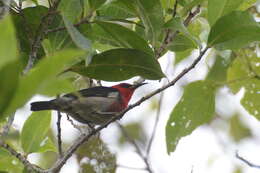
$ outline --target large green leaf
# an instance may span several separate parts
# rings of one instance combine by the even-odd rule
[[[0,68],[9,62],[10,62],[16,59],[17,57],[17,47],[15,34],[15,30],[10,17],[9,16],[5,16],[0,22],[0,44]]]
[[[236,11],[238,12],[233,12],[227,15],[222,17],[213,25],[209,34],[208,41],[208,46],[214,46],[219,49],[237,49],[242,47],[246,45],[251,42],[260,40],[260,26],[253,18],[248,12],[240,12]]]
[[[71,65],[79,58],[79,56],[83,55],[83,52],[79,50],[64,50],[54,54],[51,56],[43,58],[43,60],[37,64],[35,68],[30,71],[27,75],[21,78],[17,89],[10,105],[5,112],[5,117],[13,112],[18,108],[22,106],[35,94],[42,88],[46,86],[53,80],[56,76],[58,74]]]
[[[50,128],[51,118],[51,111],[39,111],[41,112],[36,112],[32,113],[30,117],[26,120],[22,129],[21,136],[21,142],[23,150],[28,154],[31,153],[35,152],[39,152],[39,150],[43,145],[44,147],[44,137],[45,139],[47,133]]]
[[[245,90],[244,96],[241,100],[241,103],[250,114],[254,116],[258,119],[260,120],[260,82],[259,78],[260,74],[260,67],[259,69],[260,60],[256,55],[252,56],[250,56],[250,52],[245,52],[247,53],[239,57],[233,62],[231,67],[228,70],[228,82],[229,86],[234,93],[238,91],[243,87]]]
[[[70,69],[73,71],[85,75],[91,78],[102,80],[111,81],[119,81],[128,79],[135,76],[141,76],[144,78],[154,80],[162,78],[164,75],[161,70],[160,66],[156,59],[151,55],[136,49],[129,49],[121,48],[119,49],[114,49],[107,51],[101,53],[93,56],[91,63],[86,66],[82,63],[75,66]]]
[[[244,0],[209,0],[208,3],[208,20],[211,26],[217,21],[217,19],[235,10],[242,4]]]
[[[132,4],[135,8],[136,12],[142,21],[143,25],[144,23],[147,38],[149,38],[151,42],[152,45],[155,46],[155,44],[161,32],[162,27],[164,19],[163,18],[163,12],[161,4],[159,0],[136,0],[133,2],[131,2]],[[125,3],[128,0],[124,0]]]
[[[13,97],[18,84],[19,74],[21,72],[20,63],[17,61],[13,61],[15,62],[10,62],[0,69],[0,114],[1,116],[10,103]]]
[[[180,52],[190,49],[194,48],[193,49],[197,48],[197,44],[196,44],[190,39],[184,35],[180,34],[176,35],[173,41],[169,44],[168,48],[172,51],[176,52]]]
[[[89,5],[92,10],[95,10],[102,6],[106,1],[107,0],[88,0]]]
[[[96,23],[104,29],[104,31],[106,31],[108,35],[111,35],[115,41],[123,47],[128,48],[138,49],[153,55],[153,51],[152,50],[144,39],[137,34],[133,31],[121,25],[113,23],[107,22],[98,21],[94,23]]]
[[[251,7],[255,4],[256,4],[257,0],[244,0],[244,2],[239,6],[238,10],[242,10],[242,11],[246,10]]]
[[[24,165],[20,162],[19,161],[15,156],[11,155],[8,151],[1,148],[0,149],[0,172],[7,173],[18,173],[22,172],[22,171],[24,167]]]
[[[215,109],[215,87],[208,82],[202,81],[198,81],[192,83],[185,87],[184,93],[180,101],[175,107],[172,112],[167,123],[166,130],[166,135],[167,149],[168,153],[173,152],[175,149],[178,143],[181,138],[190,134],[198,127],[210,121],[213,117]]]
[[[82,6],[80,5],[82,5],[80,0],[62,0],[59,5],[59,8],[58,8],[61,12],[61,14],[67,18],[70,22],[75,22],[75,21],[80,15],[82,11]]]
[[[68,33],[70,34],[71,38],[76,45],[80,48],[87,51],[91,51],[91,41],[89,40],[76,29],[73,25],[67,18],[66,16],[62,16],[63,18],[64,23],[66,28],[67,28]]]

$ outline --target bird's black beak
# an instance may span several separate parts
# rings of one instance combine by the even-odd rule
[[[148,83],[140,83],[132,85],[132,87],[130,88],[136,89],[141,86],[146,84]]]

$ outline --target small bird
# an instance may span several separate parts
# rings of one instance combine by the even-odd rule
[[[109,87],[99,86],[85,89],[75,92],[64,95],[63,96],[53,100],[47,101],[31,102],[31,111],[54,110],[60,111],[66,113],[73,118],[81,123],[98,125],[103,124],[110,120],[115,114],[123,110],[127,107],[132,95],[137,88],[147,83],[136,84],[132,85],[127,83],[123,83]]]

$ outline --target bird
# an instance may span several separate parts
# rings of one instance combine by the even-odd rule
[[[54,110],[59,111],[65,113],[74,119],[81,123],[86,124],[97,125],[101,125],[107,122],[113,118],[117,113],[127,108],[129,102],[135,90],[146,83],[133,84],[133,85],[126,83],[121,83],[110,87],[100,86],[93,87],[66,94],[58,98],[52,100],[46,101],[39,101],[31,103],[31,111],[35,111]]]

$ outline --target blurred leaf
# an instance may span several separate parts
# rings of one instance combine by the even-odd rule
[[[81,173],[100,172],[104,172],[110,173],[115,172],[116,168],[116,159],[115,155],[111,153],[105,143],[98,137],[92,137],[88,142],[88,143],[81,145],[81,146],[76,152],[77,159],[80,164],[80,171]]]
[[[147,137],[140,123],[133,123],[125,125],[124,124],[124,128],[127,133],[131,139],[137,140],[142,143],[145,144],[145,143],[147,139]],[[121,131],[121,134],[119,140],[120,144],[125,144],[123,143],[127,142],[127,140],[123,133]]]
[[[92,10],[95,10],[102,6],[106,1],[107,0],[88,0],[90,6]]]
[[[134,49],[126,49],[123,48],[119,49],[113,49],[93,56],[91,63],[86,66],[83,63],[73,66],[70,70],[89,77],[96,79],[110,81],[120,81],[128,79],[135,76],[141,76],[146,79],[156,80],[161,79],[164,75],[161,70],[160,65],[154,57],[144,52]]]
[[[66,28],[67,28],[68,33],[70,34],[71,38],[78,47],[86,51],[91,51],[91,41],[89,40],[78,31],[73,25],[66,17],[67,16],[63,16],[63,20]]]
[[[177,64],[186,58],[188,58],[191,54],[193,50],[194,49],[187,49],[187,50],[179,52],[175,52],[175,59],[174,64]]]
[[[231,89],[234,93],[238,92],[242,87],[245,89],[245,93],[243,99],[242,97],[241,103],[250,114],[255,116],[256,118],[260,120],[260,83],[259,77],[260,71],[259,64],[260,66],[260,58],[257,57],[254,52],[250,56],[250,52],[247,51],[243,53],[245,54],[239,54],[239,57],[235,59],[231,66],[229,67],[228,72],[228,84]],[[257,73],[258,77],[255,76]]]
[[[166,10],[170,8],[173,8],[176,0],[160,0],[161,2],[162,7]]]
[[[215,62],[213,66],[210,70],[207,76],[207,80],[211,80],[212,82],[223,83],[223,85],[224,85],[227,79],[227,72],[228,68],[230,65],[232,61],[232,58],[226,58],[219,56],[217,56]]]
[[[192,8],[196,6],[201,4],[204,0],[194,0],[190,2],[183,6],[185,7],[181,10],[180,14],[181,12],[181,16],[186,16],[188,12],[192,10]]]
[[[8,115],[15,111],[18,108],[22,106],[35,94],[40,91],[40,89],[46,86],[53,80],[50,79],[54,79],[56,75],[63,71],[67,68],[73,63],[82,55],[82,51],[76,50],[65,50],[56,53],[51,56],[46,57],[33,68],[27,75],[22,77],[20,80],[18,87],[10,105],[5,112],[5,115]]]
[[[172,112],[167,123],[166,130],[166,137],[167,149],[168,153],[173,152],[175,149],[178,143],[181,138],[190,134],[198,127],[208,122],[213,118],[215,109],[215,87],[211,83],[204,81],[198,81],[191,83],[185,87],[184,93],[180,101],[175,107]]]
[[[260,26],[253,18],[248,12],[240,12],[236,11],[238,12],[233,12],[223,17],[222,17],[213,25],[209,34],[208,41],[208,46],[213,46],[217,48],[222,50],[225,49],[237,49],[242,47],[250,43],[251,42],[260,40]]]
[[[153,55],[153,51],[149,46],[145,40],[133,31],[129,29],[118,24],[108,22],[96,21],[96,23],[104,29],[107,33],[108,34],[112,36],[115,41],[123,47],[127,48],[131,48],[140,50],[152,55]]]
[[[208,3],[208,20],[211,26],[214,25],[217,20],[218,19],[223,16],[237,9],[245,0],[209,0]]]
[[[43,150],[45,143],[44,139],[50,127],[51,119],[51,111],[40,111],[38,112],[33,112],[30,116],[25,122],[22,129],[21,136],[21,142],[23,150],[28,154],[30,153],[43,151]]]
[[[16,41],[15,30],[11,20],[10,16],[5,16],[0,22],[0,44],[0,69],[5,65],[10,62],[15,61],[13,60],[17,59],[17,46]]]
[[[66,17],[66,19],[73,23],[80,15],[82,11],[81,3],[80,0],[62,0],[59,5],[58,10],[61,11],[62,16]]]
[[[181,52],[192,48],[196,48],[197,46],[194,42],[187,37],[183,35],[179,34],[177,34],[174,39],[169,45],[169,50],[176,52]]]
[[[40,89],[38,93],[43,95],[50,96],[57,96],[58,94],[69,93],[76,90],[75,89],[75,88],[70,80],[66,79],[57,78],[49,82],[48,83],[45,87],[41,88]]]
[[[189,31],[184,25],[182,19],[180,17],[176,17],[172,19],[165,23],[164,26],[166,28],[172,29],[172,32],[178,31],[182,33],[184,35],[189,39],[190,39],[190,43],[192,41],[193,46],[197,47],[198,45],[199,47],[200,43],[198,39],[192,35]],[[174,38],[173,43],[175,40]]]
[[[10,62],[3,66],[0,70],[0,117],[1,117],[0,119],[2,119],[3,114],[11,102],[18,84],[19,76],[20,71],[21,73],[20,63],[17,61],[12,61],[14,62]]]
[[[21,173],[23,169],[23,164],[19,162],[19,160],[10,154],[5,150],[1,148],[0,149],[0,172],[13,173]]]
[[[231,137],[236,141],[234,142],[240,142],[242,139],[252,136],[250,129],[246,126],[245,126],[241,120],[240,120],[238,115],[235,115],[231,117],[230,122],[230,128],[229,132]]]
[[[38,152],[42,152],[41,153],[49,151],[57,152],[57,149],[55,145],[51,140],[49,137],[47,137],[43,140],[42,140],[41,144],[38,150]]]
[[[251,7],[255,4],[256,4],[257,0],[244,0],[244,2],[239,6],[238,10],[239,10],[243,11],[246,10]]]
[[[128,3],[125,3],[121,0],[113,0],[112,2],[104,4],[101,8],[98,9],[98,12],[99,16],[103,17],[107,17],[121,19],[131,18],[136,17],[135,11],[132,4],[128,1]]]
[[[136,0],[133,2],[131,2],[132,4],[135,8],[136,12],[140,18],[145,27],[146,35],[151,41],[151,44],[154,46],[161,32],[162,27],[164,19],[163,18],[163,12],[161,4],[159,0]],[[128,0],[124,0],[125,3]]]

